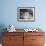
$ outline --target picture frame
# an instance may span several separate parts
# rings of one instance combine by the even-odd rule
[[[18,7],[17,10],[17,21],[26,22],[34,22],[35,20],[35,7]]]

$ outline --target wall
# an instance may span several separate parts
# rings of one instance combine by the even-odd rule
[[[45,3],[46,5],[46,0],[0,0],[0,27],[6,27],[10,24],[12,24],[17,28],[23,28],[21,29],[26,28],[30,28],[28,27],[32,28],[30,27],[35,28],[37,27],[46,28],[46,7]],[[17,19],[17,7],[35,7],[35,22],[18,22]]]

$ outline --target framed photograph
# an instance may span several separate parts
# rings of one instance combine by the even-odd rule
[[[18,7],[17,10],[17,19],[18,21],[27,22],[25,21],[30,22],[34,22],[35,20],[35,7]]]

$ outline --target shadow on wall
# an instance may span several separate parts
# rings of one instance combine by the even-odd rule
[[[0,24],[0,43],[2,43],[2,38],[3,34],[1,34],[7,30],[4,30],[4,28],[6,28],[4,24]]]

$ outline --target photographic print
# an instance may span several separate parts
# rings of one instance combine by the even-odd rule
[[[25,21],[29,22],[28,21],[30,22],[33,21],[31,22],[35,21],[35,7],[18,7],[17,10],[17,19],[18,21],[22,21],[27,22]]]

